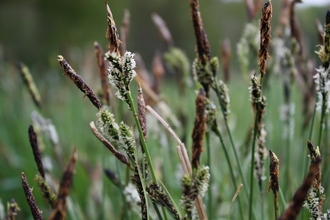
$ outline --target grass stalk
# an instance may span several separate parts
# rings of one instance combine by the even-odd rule
[[[134,104],[132,96],[130,90],[128,93],[128,100],[131,110],[133,114],[134,119],[139,133],[140,141],[141,144],[148,162],[148,164],[151,174],[152,178],[154,182],[158,183],[157,177],[156,177],[155,173],[151,159],[147,145],[145,140],[140,122],[138,118],[137,112]],[[164,219],[166,220],[168,219],[165,208],[163,206],[162,208]],[[142,173],[141,178],[144,176]],[[141,181],[143,184],[142,178]],[[144,189],[145,191],[145,188]]]
[[[102,214],[101,213],[101,218],[102,220],[106,219],[104,217],[105,211],[104,213],[105,209],[105,197],[106,193],[105,186],[105,175],[102,175],[102,191],[101,201],[102,203],[101,208]],[[106,166],[105,165],[105,148],[102,148],[102,154],[101,158],[102,170],[105,170]],[[118,168],[117,164],[118,160],[116,160],[116,166],[118,172]],[[121,195],[123,191],[121,189]],[[119,178],[120,180],[120,177]]]
[[[209,168],[209,172],[211,177],[209,181],[208,198],[208,217],[209,219],[213,219],[212,217],[213,211],[212,206],[212,202],[213,196],[211,188],[212,184],[212,177],[211,160],[211,155],[210,136],[210,132],[208,131],[207,130],[205,135],[206,139],[207,155],[207,165]]]
[[[192,170],[190,161],[187,152],[185,145],[183,144],[177,135],[164,119],[155,111],[149,106],[147,104],[146,108],[150,113],[156,117],[176,140],[178,143],[177,150],[180,160],[183,170],[185,174],[192,175]],[[202,196],[198,196],[195,201],[195,206],[200,219],[205,219],[207,220],[207,216],[203,204],[201,197]]]
[[[143,135],[142,128],[139,120],[138,119],[137,113],[133,100],[131,93],[132,92],[128,92],[128,99],[131,110],[133,114],[134,119],[138,130],[141,144],[146,156],[151,173],[152,178],[156,183],[158,182],[156,177],[154,169],[152,163],[148,148],[146,142],[146,141]]]
[[[284,210],[287,206],[287,203],[284,196],[281,186],[279,186],[279,193],[282,205],[282,209]]]
[[[229,127],[227,118],[225,117],[224,106],[222,105],[220,92],[218,88],[219,88],[219,85],[218,80],[215,80],[215,89],[218,99],[222,114],[223,114],[224,121],[226,129],[226,130],[228,134],[232,149],[234,153],[235,159],[239,169],[239,173],[241,177],[243,184],[246,188],[248,187],[247,182],[243,173],[243,171],[241,163],[235,146],[231,132],[230,128]],[[244,190],[247,198],[249,198],[249,192],[246,190]]]
[[[224,144],[222,136],[218,128],[217,127],[213,129],[213,130],[218,137],[221,143],[221,145],[225,154],[226,159],[229,167],[230,173],[231,178],[234,185],[235,187],[239,186],[236,184],[236,181],[233,168],[232,167],[232,166],[227,149]],[[242,205],[240,197],[238,197],[239,206],[239,210],[241,218],[242,219],[244,219],[243,208],[242,210]]]
[[[128,209],[124,207],[127,207],[126,197],[125,199],[123,184],[120,183],[122,183],[121,172],[118,159],[115,163],[116,165],[116,169],[118,176],[118,180],[119,178],[120,182],[119,186],[121,194],[123,205],[123,210],[125,219],[127,220],[131,219],[129,217]],[[103,193],[102,200],[104,200],[105,190],[103,184]],[[105,210],[104,208],[105,208],[104,202],[103,201],[102,209]],[[105,151],[102,156],[102,161],[105,154]]]
[[[258,120],[259,113],[258,108],[257,108],[255,116],[254,131],[252,144],[251,157],[251,162],[250,179],[250,189],[249,206],[249,220],[253,219],[252,218],[252,214],[253,198],[253,194],[254,174],[254,170],[255,156],[254,151],[255,153],[255,147],[257,134]]]
[[[322,93],[322,104],[321,115],[319,131],[318,144],[318,145],[321,149],[322,136],[325,123],[326,113],[326,96],[325,98],[326,94],[324,93]]]

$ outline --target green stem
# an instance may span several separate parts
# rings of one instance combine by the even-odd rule
[[[241,177],[243,184],[247,189],[248,187],[247,182],[243,173],[243,171],[241,163],[239,159],[238,155],[233,139],[230,129],[228,125],[228,122],[224,111],[224,107],[221,103],[221,97],[219,89],[218,80],[215,79],[215,85],[216,83],[215,89],[221,109],[224,119],[225,125],[230,141],[232,149],[234,153],[235,159],[239,169],[239,173]],[[247,199],[249,198],[249,194],[248,190],[244,190],[246,195]]]
[[[274,208],[275,220],[277,220],[279,215],[279,211],[278,198],[275,197],[275,194],[274,197]],[[278,197],[278,193],[277,196]]]
[[[211,177],[209,181],[208,198],[208,217],[209,219],[213,219],[212,216],[213,211],[212,206],[212,192],[211,187],[212,189],[212,184],[211,161],[211,155],[210,150],[211,152],[210,141],[210,133],[208,130],[205,135],[206,136],[207,154],[207,165],[209,168],[209,172]]]
[[[129,105],[133,114],[134,119],[137,126],[137,127],[139,134],[141,144],[148,162],[149,168],[150,169],[153,181],[157,183],[158,182],[157,180],[153,166],[149,152],[146,142],[145,138],[144,138],[141,125],[137,115],[137,112],[131,94],[130,90],[128,93]]]
[[[291,183],[290,172],[290,162],[291,158],[290,143],[290,119],[288,116],[287,119],[285,122],[285,126],[287,127],[288,131],[288,135],[284,141],[286,148],[286,160],[285,162],[286,166],[285,172],[285,176],[287,183],[287,185],[285,189],[285,195],[286,193],[287,195],[290,190]],[[290,116],[290,113],[289,114]]]
[[[231,178],[235,188],[236,187],[239,186],[236,183],[234,172],[229,156],[228,152],[223,141],[222,135],[217,127],[216,126],[213,130],[218,137],[221,143],[221,145],[225,154],[226,159],[229,167],[230,173]],[[238,197],[239,207],[239,209],[241,217],[240,219],[244,219],[244,215],[243,213],[241,200],[239,195]]]
[[[249,220],[253,219],[252,218],[252,208],[253,200],[253,196],[254,172],[255,154],[255,146],[257,134],[257,128],[259,112],[258,109],[258,105],[256,108],[255,120],[254,127],[254,132],[252,145],[251,158],[251,162],[250,179],[250,191],[249,208]]]
[[[132,96],[130,91],[128,91],[128,97],[129,105],[133,114],[134,119],[139,133],[140,141],[146,157],[148,162],[148,164],[152,177],[153,181],[156,183],[158,183],[157,177],[156,177],[155,173],[151,159],[148,148],[146,142],[146,141],[143,135],[142,128],[140,122],[138,118],[137,112],[134,104]],[[163,213],[165,220],[169,219],[167,217],[166,211],[164,207],[162,207]],[[141,179],[144,175],[142,173],[141,177]],[[143,182],[142,179],[141,180],[141,182]]]
[[[122,206],[123,210],[122,211],[124,212],[124,216],[126,220],[129,220],[130,219],[128,213],[127,204],[126,199],[124,194],[124,190],[121,180],[122,182],[121,177],[121,173],[119,165],[119,160],[116,160],[115,165],[116,163],[116,170],[118,174],[119,184],[120,182],[119,186],[121,194],[121,195],[123,202],[123,208]],[[105,213],[104,210],[105,210],[104,207],[104,200],[102,204],[103,212],[101,213]],[[103,198],[104,196],[106,194],[103,194]],[[104,147],[103,149],[105,149]],[[103,155],[105,155],[104,153]],[[103,217],[102,219],[104,219]],[[103,216],[104,218],[104,215]]]
[[[322,105],[321,116],[320,125],[319,132],[318,145],[320,148],[321,149],[322,134],[325,121],[326,113],[326,99],[325,101],[326,94],[324,93],[322,93]]]
[[[287,202],[285,200],[285,196],[284,198],[283,192],[280,186],[279,187],[279,191],[282,204],[283,211],[284,210],[285,210],[287,206]]]
[[[155,202],[152,202],[154,208],[159,219],[162,219],[162,217],[157,205]]]
[[[101,212],[102,212],[101,217],[102,220],[104,220],[105,210],[105,197],[106,193],[105,188],[105,175],[102,175],[102,195],[101,199],[102,203]],[[103,146],[102,150],[102,154],[101,158],[102,162],[102,170],[106,169],[105,168],[105,149]]]
[[[147,215],[146,213],[147,220],[149,220],[149,208],[148,204],[146,188],[145,184],[143,177],[144,175],[142,173],[140,168],[138,164],[139,164],[138,161],[137,156],[137,152],[135,149],[134,161],[136,165],[136,169],[137,169],[140,181],[141,181],[142,189],[144,195],[145,203],[146,203]],[[142,200],[141,201],[142,203]]]
[[[311,125],[309,133],[309,140],[311,140],[313,132],[313,129],[315,120],[316,110],[318,99],[318,97],[317,97],[314,107],[312,118]]]

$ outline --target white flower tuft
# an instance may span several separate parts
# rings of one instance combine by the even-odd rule
[[[330,100],[329,96],[330,84],[330,69],[328,68],[327,70],[321,67],[322,68],[316,69],[317,73],[313,77],[316,84],[317,95],[318,97],[317,99],[316,110],[321,112],[322,108],[323,103],[325,106],[325,113],[328,113],[330,108]]]

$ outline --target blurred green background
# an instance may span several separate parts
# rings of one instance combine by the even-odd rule
[[[105,33],[106,25],[106,17],[103,1],[74,0],[70,1],[61,0],[53,1],[29,0],[25,1],[13,0],[1,0],[0,5],[0,43],[5,61],[21,60],[30,65],[36,65],[46,68],[53,59],[54,55],[61,53],[67,53],[74,48],[83,49],[87,47],[92,48],[94,40],[106,45]],[[108,1],[118,26],[121,25],[124,9],[129,9],[131,16],[131,25],[128,43],[129,50],[140,52],[146,61],[150,61],[156,49],[161,49],[165,48],[157,35],[157,31],[151,20],[151,13],[157,13],[165,20],[172,34],[176,46],[186,51],[189,58],[194,58],[194,37],[190,17],[188,1],[166,0],[157,0],[153,1],[137,0],[132,1],[123,0],[119,1]],[[245,7],[243,1],[204,0],[200,2],[202,15],[211,46],[214,55],[218,55],[219,43],[225,38],[230,38],[233,46],[237,42],[242,32],[247,19]],[[315,24],[316,17],[323,21],[322,8],[311,7],[313,8],[304,8],[297,13],[303,30],[305,43],[312,49],[316,43]],[[280,1],[273,1],[274,10],[272,22],[275,28],[278,21]]]
[[[82,99],[83,94],[77,90],[70,80],[63,76],[56,59],[58,54],[62,54],[93,88],[98,88],[99,79],[96,77],[97,73],[93,43],[97,40],[105,49],[107,42],[105,37],[106,23],[106,15],[103,1],[71,0],[44,1],[40,0],[1,0],[0,5],[0,166],[0,199],[4,205],[12,198],[16,199],[23,210],[17,219],[27,219],[30,214],[22,193],[20,178],[20,173],[24,170],[31,185],[35,188],[34,192],[45,217],[49,212],[49,207],[42,200],[41,195],[33,180],[36,170],[28,140],[27,129],[31,122],[30,117],[32,111],[36,110],[15,66],[16,61],[20,60],[29,66],[41,94],[43,103],[42,115],[49,117],[57,128],[64,154],[63,161],[67,162],[74,146],[78,147],[79,161],[71,195],[77,207],[75,214],[69,214],[69,219],[79,215],[79,210],[87,216],[97,216],[102,220],[102,215],[85,213],[100,211],[100,207],[93,207],[89,204],[91,196],[91,186],[95,184],[81,161],[86,161],[94,168],[101,165],[101,155],[110,155],[105,165],[115,170],[116,164],[109,152],[103,150],[103,146],[92,135],[87,124],[95,118],[96,110],[86,99]],[[108,1],[118,28],[121,24],[124,10],[129,9],[131,16],[131,22],[127,47],[129,51],[141,53],[148,69],[151,69],[151,62],[156,50],[165,51],[167,47],[160,38],[151,18],[151,13],[158,13],[165,21],[172,34],[175,46],[183,49],[191,62],[194,58],[195,39],[190,17],[188,0],[156,0],[152,1],[138,0]],[[243,1],[202,0],[200,4],[204,24],[210,43],[213,56],[219,56],[219,46],[223,39],[230,38],[232,51],[231,74],[237,79],[229,84],[232,102],[231,124],[237,145],[242,145],[248,128],[253,119],[248,98],[248,80],[241,76],[236,53],[236,44],[241,36],[247,20],[246,11]],[[189,146],[192,125],[195,93],[192,87],[183,98],[178,90],[173,88],[176,84],[172,81],[164,81],[162,85],[162,94],[174,113],[188,115],[188,130],[183,132],[187,137],[187,146]],[[298,9],[297,14],[302,29],[306,53],[317,60],[314,52],[317,41],[316,17],[323,23],[324,13],[330,7],[310,7]],[[215,209],[219,217],[228,211],[230,198],[233,194],[227,167],[225,164],[215,176],[216,190],[221,193],[215,200]],[[278,124],[269,124],[271,133],[268,138],[269,147],[281,146],[281,131],[278,108],[283,101],[278,95],[281,89],[269,91],[268,120]],[[109,181],[105,180],[106,193],[102,199],[115,201],[120,200],[120,193]],[[165,155],[172,159],[173,152],[154,147],[151,151],[156,164],[160,163]],[[294,189],[300,184],[301,176],[299,158],[295,156],[291,162],[294,177],[300,177],[292,183]],[[298,133],[302,122],[299,108],[300,104],[299,89],[292,92],[298,113],[294,116],[297,121],[296,129]],[[118,218],[121,202],[105,202],[107,213],[114,214],[113,220]],[[174,193],[176,200],[180,195],[179,182],[175,179],[166,179],[165,181]],[[280,1],[273,1],[273,27],[277,25],[279,18]],[[224,161],[223,152],[218,148],[213,156],[216,162]],[[174,163],[162,168],[173,176],[176,169]],[[51,172],[59,179],[63,169],[56,165]],[[53,156],[54,151],[47,141],[44,155]],[[292,142],[294,146],[300,146],[305,142],[299,135]],[[157,138],[150,138],[149,143],[153,146],[159,146]],[[239,112],[248,106],[248,110],[245,115]],[[238,210],[234,208],[233,216],[238,216]],[[284,152],[278,151],[279,156],[283,157]],[[282,83],[278,78],[274,83]],[[174,140],[169,141],[174,146]],[[271,201],[271,194],[267,200]],[[52,164],[58,164],[57,160]]]

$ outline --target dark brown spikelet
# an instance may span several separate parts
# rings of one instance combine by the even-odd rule
[[[128,160],[125,155],[116,150],[116,148],[105,138],[101,135],[95,126],[94,122],[92,122],[90,123],[90,127],[92,131],[92,132],[95,136],[98,139],[103,143],[105,147],[113,153],[115,157],[123,163],[127,165],[128,166],[130,166],[130,164]]]
[[[274,195],[274,197],[276,197],[278,196],[279,186],[279,160],[275,153],[270,150],[269,149],[270,162],[269,171],[270,175],[270,179],[268,191],[271,189],[273,191]]]
[[[136,189],[139,195],[141,202],[141,219],[144,220],[148,219],[147,203],[144,192],[143,191],[143,187],[139,173],[137,166],[134,167],[134,172],[131,178],[132,183],[136,186]]]
[[[130,25],[130,13],[128,9],[127,8],[124,12],[124,14],[121,27],[120,30],[120,35],[121,41],[122,43],[120,44],[121,56],[122,54],[123,56],[127,49],[127,43],[129,31]]]
[[[255,17],[259,11],[262,5],[262,0],[244,0],[245,2],[246,11],[247,11],[248,22],[251,22]]]
[[[200,157],[203,150],[203,143],[204,135],[206,131],[206,114],[205,116],[206,101],[205,92],[203,88],[201,88],[197,97],[195,101],[196,109],[196,113],[193,131],[192,136],[192,166],[193,168],[197,169],[200,163]]]
[[[15,220],[15,218],[17,215],[17,214],[20,210],[20,209],[18,205],[14,199],[10,199],[12,200],[8,203],[7,204],[7,214],[6,212],[5,220]]]
[[[42,161],[42,155],[39,148],[37,140],[37,136],[32,125],[30,125],[28,130],[30,145],[31,145],[34,157],[34,159],[38,168],[38,171],[43,178],[45,178],[45,172]]]
[[[19,70],[24,83],[28,89],[29,92],[33,100],[33,101],[38,108],[41,109],[41,97],[39,92],[36,86],[33,78],[30,72],[28,67],[21,62],[18,62],[17,65],[18,70]]]
[[[63,56],[59,55],[58,56],[58,61],[65,73],[75,84],[89,99],[95,107],[99,109],[101,108],[101,104],[100,100],[98,100],[94,92],[84,81],[75,71],[64,58]]]
[[[329,66],[330,62],[330,10],[328,10],[326,14],[325,20],[324,31],[325,32],[324,39],[324,47],[326,58],[324,63],[323,61],[323,66],[326,70]]]
[[[321,158],[321,155],[319,149],[315,149],[311,142],[308,139],[307,144],[309,150],[309,154],[312,164],[317,158]],[[322,187],[321,183],[322,181],[322,175],[321,168],[321,164],[319,164],[318,170],[313,185],[316,189],[320,191]],[[322,205],[322,197],[320,200],[320,204]],[[320,210],[322,213],[322,208]]]
[[[269,149],[270,160],[270,164],[269,169],[270,179],[268,189],[268,193],[270,190],[270,188],[273,192],[274,198],[275,220],[278,216],[279,211],[278,202],[279,184],[279,160],[275,153],[270,150]]]
[[[206,33],[204,29],[202,20],[199,8],[199,1],[197,0],[190,0],[191,16],[195,33],[197,50],[198,55],[198,59],[201,64],[204,65],[210,61],[211,57],[210,47],[209,44]]]
[[[319,19],[316,20],[316,25],[318,32],[317,34],[318,38],[318,43],[319,45],[323,45],[323,41],[324,37],[323,39],[324,30],[322,25]]]
[[[276,35],[280,38],[283,37],[285,30],[285,29],[289,22],[290,8],[290,6],[291,0],[282,0],[280,16],[279,17],[279,23],[276,31]]]
[[[252,1],[250,0],[244,0],[247,14],[248,20],[249,22],[253,20],[254,16],[254,5]]]
[[[160,87],[161,81],[165,72],[162,61],[162,57],[160,52],[158,51],[156,51],[156,53],[153,59],[152,64],[152,72],[154,76],[154,81],[152,87],[153,91],[157,94],[161,93],[160,92]]]
[[[169,197],[160,185],[156,183],[152,182],[149,186],[146,187],[146,192],[147,190],[149,197],[150,195],[151,200],[159,204],[163,207],[164,207],[173,215],[174,219],[180,220],[180,216],[177,210],[173,204]]]
[[[269,1],[264,4],[262,11],[262,16],[260,22],[260,40],[259,59],[258,65],[260,66],[260,72],[262,75],[266,74],[266,61],[269,56],[269,55],[268,51],[271,40],[271,26],[272,10],[272,6],[271,1]]]
[[[294,0],[291,2],[290,9],[290,21],[291,37],[295,39],[299,46],[298,50],[298,54],[302,55],[303,44],[302,39],[301,32],[299,24],[295,15],[295,5],[296,3],[300,3],[303,1],[299,0]]]
[[[109,51],[117,53],[119,56],[120,52],[120,47],[121,41],[119,40],[119,36],[113,16],[110,8],[108,4],[108,1],[106,1],[107,20],[107,25],[106,38],[108,39],[109,43]]]
[[[152,16],[151,16],[154,23],[158,30],[160,36],[162,40],[166,43],[167,47],[172,47],[173,45],[173,40],[170,32],[165,22],[164,21],[158,14],[154,13],[153,12]]]
[[[99,74],[101,81],[101,85],[103,93],[103,97],[107,105],[110,105],[110,91],[108,79],[108,71],[107,67],[108,67],[107,63],[105,61],[104,53],[102,48],[97,41],[94,44],[96,58],[97,60],[97,65],[99,70]]]
[[[42,220],[42,211],[39,210],[38,206],[34,197],[32,193],[32,190],[29,185],[25,175],[23,171],[21,174],[21,177],[22,185],[27,201],[27,202],[29,206],[34,220]]]
[[[69,195],[70,189],[72,182],[74,173],[74,169],[77,159],[77,152],[76,147],[75,147],[69,163],[64,172],[61,179],[57,198],[54,209],[49,220],[62,220],[66,218],[67,207],[66,198]]]
[[[143,135],[145,140],[147,140],[147,133],[146,116],[146,107],[142,91],[140,84],[138,84],[138,118],[141,125]]]
[[[230,76],[230,70],[231,52],[231,46],[230,41],[227,37],[222,43],[221,48],[221,58],[223,69],[223,76],[224,82],[227,84],[229,82]]]
[[[119,179],[118,178],[118,177],[112,170],[108,169],[104,169],[104,172],[107,178],[116,186],[120,188],[121,184]]]
[[[319,164],[319,165],[315,179],[314,178],[313,186],[315,190],[316,194],[316,198],[318,198],[317,202],[317,206],[319,213],[322,213],[323,208],[323,204],[326,198],[324,193],[320,193],[323,191],[322,182],[322,177],[321,164]],[[321,158],[321,154],[319,149],[318,147],[315,149],[311,142],[308,139],[307,144],[307,145],[309,152],[309,156],[311,160],[312,164],[317,158]]]
[[[297,215],[298,215],[305,200],[309,189],[310,189],[318,172],[318,169],[321,163],[321,157],[316,157],[314,161],[312,161],[309,167],[309,171],[302,184],[295,193],[288,207],[284,212],[278,219],[279,220],[292,220],[296,219]]]

